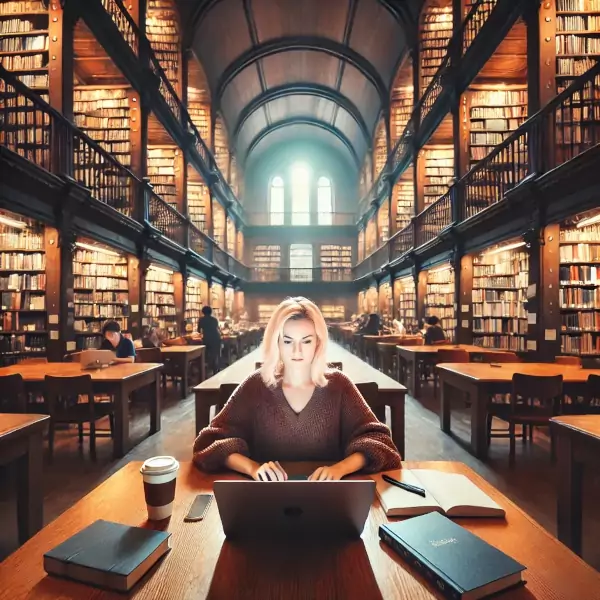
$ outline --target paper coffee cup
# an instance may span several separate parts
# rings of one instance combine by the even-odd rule
[[[175,493],[176,479],[179,468],[179,463],[175,458],[168,456],[158,456],[149,459],[144,462],[140,470],[143,477],[143,482],[149,520],[161,520],[170,517],[172,513]]]

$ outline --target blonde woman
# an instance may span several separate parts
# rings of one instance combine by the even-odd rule
[[[337,480],[356,471],[374,472],[399,467],[401,459],[386,426],[379,422],[349,378],[338,370],[328,370],[326,359],[328,337],[326,324],[318,308],[309,300],[300,297],[286,299],[275,310],[266,328],[263,341],[263,367],[251,375],[236,389],[223,409],[198,436],[193,447],[195,465],[208,472],[228,468],[262,481],[283,481],[288,478],[279,461],[335,462],[332,466],[320,466],[309,476],[310,480]]]

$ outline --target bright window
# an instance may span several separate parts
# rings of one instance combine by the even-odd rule
[[[332,225],[333,217],[333,202],[331,181],[326,177],[320,177],[318,181],[317,192],[318,220],[318,225]]]
[[[277,176],[272,179],[270,193],[270,225],[284,225],[284,182],[282,178]]]
[[[310,173],[307,167],[303,165],[297,165],[292,168],[291,181],[292,215],[292,225],[310,225]]]

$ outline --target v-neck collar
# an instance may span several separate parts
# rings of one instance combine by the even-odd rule
[[[308,401],[305,405],[300,412],[296,412],[291,405],[285,395],[283,388],[283,381],[280,381],[278,385],[278,392],[281,400],[287,408],[291,414],[298,418],[302,416],[312,404],[314,404],[316,393],[317,395],[318,386],[315,387]]]

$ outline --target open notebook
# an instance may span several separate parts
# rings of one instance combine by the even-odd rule
[[[422,488],[426,490],[426,498],[409,492],[385,482],[379,473],[372,476],[376,483],[376,489],[382,506],[388,516],[414,516],[436,511],[445,514],[450,517],[505,517],[505,511],[495,502],[464,475],[424,469],[400,469],[386,472],[388,475],[399,481]]]

